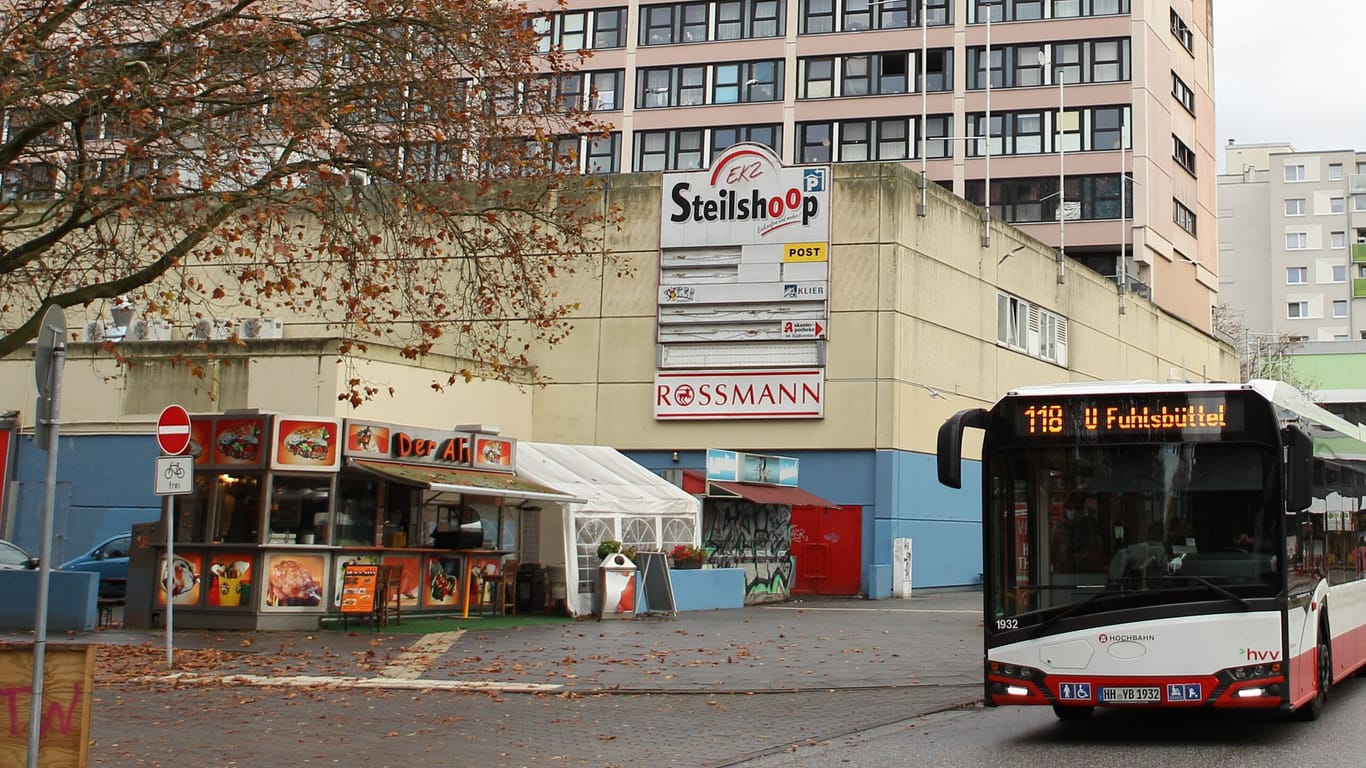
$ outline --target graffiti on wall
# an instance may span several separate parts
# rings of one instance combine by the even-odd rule
[[[703,545],[712,553],[708,561],[716,567],[742,568],[746,575],[746,602],[765,602],[787,599],[793,575],[793,562],[791,556],[791,513],[789,507],[776,505],[760,505],[741,500],[729,501],[711,500],[703,509]]]

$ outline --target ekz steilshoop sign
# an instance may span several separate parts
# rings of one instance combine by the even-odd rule
[[[655,419],[823,418],[825,344],[829,308],[830,166],[785,166],[767,146],[745,143],[727,149],[709,170],[665,174],[663,185],[658,331],[661,361],[655,377]]]

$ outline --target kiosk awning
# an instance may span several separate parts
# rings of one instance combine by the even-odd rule
[[[570,503],[583,503],[583,499],[513,474],[415,464],[351,459],[350,466],[399,483],[427,488],[432,491],[505,497],[518,499]]]
[[[711,480],[706,482],[706,496],[710,498],[727,499],[742,499],[758,504],[769,504],[789,506],[811,506],[835,509],[841,508],[837,504],[795,486],[779,486],[737,482]],[[705,474],[692,470],[684,470],[686,474],[705,480]]]

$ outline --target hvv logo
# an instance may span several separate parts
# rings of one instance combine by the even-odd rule
[[[1278,650],[1260,650],[1248,648],[1239,650],[1239,655],[1243,655],[1247,661],[1279,661],[1281,652]]]

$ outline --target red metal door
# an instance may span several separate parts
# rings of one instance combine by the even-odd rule
[[[860,594],[861,552],[861,506],[853,505],[835,509],[811,506],[793,506],[792,511],[792,551],[796,564],[792,594],[855,595]]]

